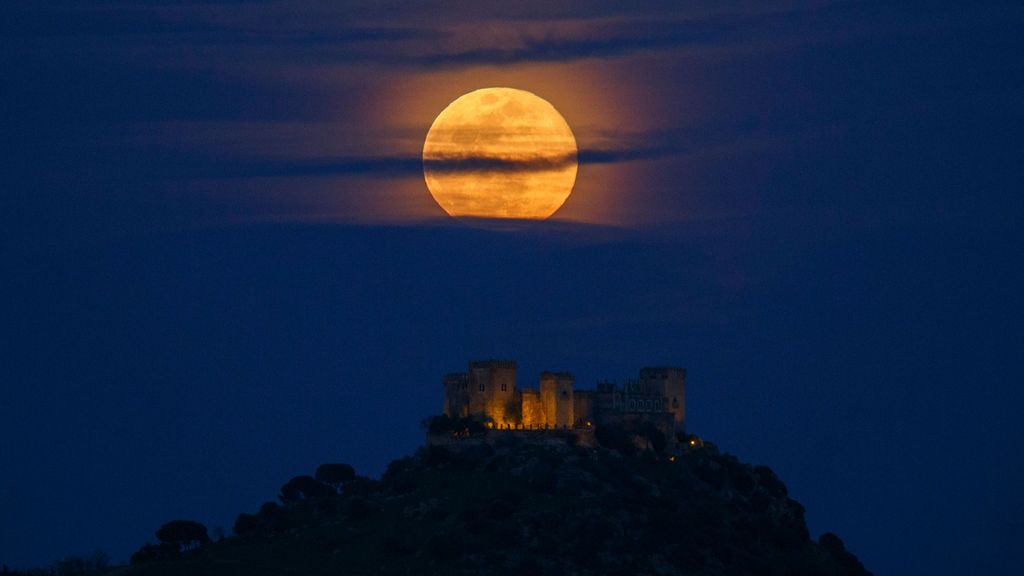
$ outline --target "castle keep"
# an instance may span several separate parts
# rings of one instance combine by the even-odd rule
[[[507,360],[470,361],[466,372],[448,374],[444,378],[444,414],[451,418],[472,417],[495,429],[587,429],[606,424],[625,424],[648,421],[667,435],[685,432],[685,369],[674,367],[646,367],[641,369],[638,378],[620,383],[600,382],[593,391],[576,389],[574,378],[569,372],[541,372],[537,388],[517,388],[516,362]]]

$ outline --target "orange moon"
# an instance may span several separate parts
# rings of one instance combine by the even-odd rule
[[[475,218],[547,219],[561,207],[572,192],[578,168],[576,140],[567,122],[550,103],[530,92],[511,88],[497,87],[476,90],[460,97],[447,106],[433,122],[424,142],[423,155],[424,176],[428,189],[435,200],[450,216]]]

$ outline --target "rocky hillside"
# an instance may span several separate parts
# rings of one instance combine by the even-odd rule
[[[355,476],[347,465],[322,466],[315,477],[297,477],[282,487],[279,502],[268,502],[256,513],[239,515],[233,536],[212,543],[188,521],[163,527],[162,544],[143,547],[124,572],[131,575],[391,575],[472,574],[557,575],[794,574],[853,575],[869,574],[835,535],[825,534],[816,542],[810,539],[801,505],[788,497],[786,487],[768,467],[746,465],[708,445],[671,457],[606,447],[588,448],[568,443],[545,445],[509,438],[503,441],[423,448],[413,456],[394,461],[379,481]]]

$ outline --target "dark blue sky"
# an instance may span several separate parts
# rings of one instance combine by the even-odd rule
[[[545,369],[573,371],[579,383],[632,376],[642,364],[680,364],[689,368],[688,423],[697,432],[747,461],[771,465],[807,509],[812,534],[835,530],[876,574],[1016,574],[1015,546],[1024,536],[1024,434],[1019,423],[1022,344],[1024,129],[1024,10],[1009,4],[920,10],[874,3],[650,5],[640,10],[615,2],[403,7],[384,3],[61,3],[13,2],[0,20],[0,147],[3,356],[0,371],[0,562],[26,567],[100,547],[123,560],[169,518],[192,518],[229,530],[235,515],[274,497],[281,483],[326,461],[347,461],[371,475],[421,442],[420,419],[441,409],[440,376],[477,357],[516,357],[524,385]],[[583,162],[575,192],[554,220],[506,232],[450,221],[432,201],[415,166],[429,122],[450,100],[471,89],[494,84],[530,89],[555,104],[576,132]]]

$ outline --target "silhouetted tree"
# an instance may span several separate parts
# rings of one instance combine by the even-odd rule
[[[180,555],[180,549],[174,545],[166,543],[154,544],[147,542],[129,558],[132,565],[162,560]]]
[[[55,563],[53,571],[59,576],[91,576],[99,574],[105,571],[110,565],[110,556],[100,550],[96,550],[92,555],[86,556],[70,556]]]
[[[421,424],[427,429],[429,434],[433,435],[442,434],[448,432],[457,433],[477,434],[486,432],[486,427],[484,423],[471,417],[457,418],[451,418],[446,415],[439,415],[427,419]]]
[[[838,536],[830,532],[825,532],[819,538],[819,545],[827,551],[836,563],[851,573],[858,573],[864,570],[863,565],[855,555],[846,550],[844,543]]]
[[[287,510],[280,505],[274,502],[265,502],[261,507],[257,515],[262,524],[274,532],[282,531],[289,528],[289,520]]]
[[[351,465],[342,463],[333,463],[331,464],[323,464],[318,467],[315,473],[315,479],[327,485],[332,486],[335,490],[340,492],[343,485],[352,481],[356,476],[354,468]]]
[[[381,485],[379,481],[366,477],[357,475],[353,480],[346,484],[344,489],[346,496],[367,496],[381,489]]]
[[[161,543],[176,547],[179,552],[196,549],[210,542],[206,527],[202,524],[194,521],[184,520],[174,520],[163,525],[156,532],[156,537]]]
[[[257,530],[260,526],[260,520],[254,515],[246,513],[241,513],[237,517],[233,526],[233,532],[237,535],[244,535],[249,534]]]
[[[337,494],[335,490],[321,482],[311,476],[305,475],[292,478],[289,482],[282,486],[279,497],[282,502],[287,504],[299,502],[306,499],[321,498],[333,494]]]
[[[770,495],[777,497],[782,497],[787,496],[788,492],[784,484],[771,469],[766,466],[760,465],[754,467],[753,471],[759,485],[763,487]]]

